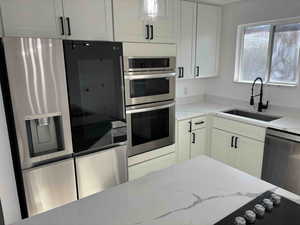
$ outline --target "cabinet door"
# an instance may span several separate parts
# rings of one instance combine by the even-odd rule
[[[177,142],[177,160],[180,162],[191,159],[190,158],[190,151],[191,143],[190,139],[191,137],[190,128],[191,124],[190,126],[191,121],[189,120],[185,120],[183,121],[178,121],[178,125]]]
[[[197,156],[206,154],[206,129],[201,129],[193,131],[192,130],[191,139],[191,158],[193,158]]]
[[[242,171],[243,171],[251,175],[261,178],[262,168],[263,157],[264,147],[264,143],[251,139],[243,137],[238,137],[237,142],[237,154],[236,167]]]
[[[232,139],[233,135],[230,133],[222,131],[217,129],[213,129],[212,131],[211,146],[211,156],[215,159],[227,164],[233,167],[236,167],[236,155],[237,150],[232,147]]]
[[[133,180],[139,178],[148,174],[152,172],[160,170],[171,166],[175,164],[176,162],[176,157],[175,153],[173,153],[157,158],[147,161],[129,167],[129,180]]]
[[[62,31],[61,26],[60,19],[63,15],[62,6],[61,0],[2,0],[1,6],[2,10],[3,26],[5,36],[20,36],[39,37],[54,38],[61,37]]]
[[[195,49],[196,27],[196,16],[197,4],[194,2],[180,1],[179,6],[178,32],[177,51],[177,62],[178,68],[183,67],[183,73],[181,79],[189,79],[194,77],[195,59]]]
[[[111,0],[63,0],[64,11],[65,17],[70,19],[70,27],[71,35],[66,36],[70,39],[93,40],[113,40],[112,17],[112,9]]]
[[[149,42],[146,38],[146,26],[148,23],[144,15],[143,0],[113,0],[114,22],[115,41],[134,42]]]
[[[198,4],[197,17],[197,32],[196,55],[196,77],[210,77],[218,75],[218,67],[220,42],[221,20],[221,8],[216,6],[206,5],[202,4]]]
[[[151,24],[153,24],[153,38],[152,42],[161,43],[176,43],[177,37],[177,18],[178,10],[177,12],[178,1],[176,0],[157,0],[157,9],[158,7],[157,15],[158,16],[154,17],[152,22],[150,21]]]

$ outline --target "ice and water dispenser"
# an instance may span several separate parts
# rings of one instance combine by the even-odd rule
[[[28,139],[29,151],[30,157],[35,157],[44,155],[64,150],[63,130],[62,121],[62,116],[52,116],[48,117],[38,118],[26,120],[26,126]]]

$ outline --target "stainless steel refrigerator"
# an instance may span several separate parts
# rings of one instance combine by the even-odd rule
[[[91,93],[98,89],[102,90],[96,94],[103,94],[103,85],[123,89],[122,72],[119,62],[122,56],[118,51],[119,58],[107,57],[111,60],[106,66],[96,63],[94,72],[102,76],[102,80],[97,79],[87,70],[92,64],[86,60],[80,61],[78,65],[67,56],[69,51],[62,40],[56,39],[26,38],[3,38],[2,43],[4,47],[5,57],[2,61],[7,67],[7,85],[10,91],[10,103],[12,107],[12,114],[6,116],[14,121],[15,130],[22,183],[28,216],[34,215],[90,195],[120,183],[127,181],[127,159],[126,136],[126,122],[121,115],[124,115],[123,92],[114,94],[112,101],[117,101],[120,105],[99,105],[96,101],[101,100],[101,96],[91,98],[87,95],[80,96],[79,102],[89,99],[86,105],[82,104],[74,108],[73,101],[73,93],[86,93],[88,88],[92,89]],[[84,52],[78,53],[77,57],[85,57],[88,50],[92,50],[95,55],[101,54],[101,48],[95,49],[91,46],[86,46],[91,48]],[[82,73],[78,76],[73,77],[74,73],[68,73],[70,66],[81,68]],[[78,79],[83,86],[72,86],[70,79]],[[75,42],[70,42],[72,49]],[[112,119],[108,118],[111,112],[116,114],[111,114]],[[64,63],[66,56],[68,65]],[[110,74],[109,70],[116,72]],[[114,68],[117,62],[118,68]],[[112,80],[117,82],[110,84]],[[105,117],[101,116],[105,111]],[[105,125],[99,127],[99,123]],[[82,152],[82,146],[86,147]],[[94,109],[93,105],[98,105]],[[101,72],[105,69],[105,73]]]

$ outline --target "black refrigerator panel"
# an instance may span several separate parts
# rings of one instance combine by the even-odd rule
[[[73,146],[74,152],[79,152],[102,149],[126,141],[126,130],[124,100],[123,71],[122,44],[115,42],[104,42],[94,41],[93,42],[64,40],[64,45],[69,99],[71,123]]]

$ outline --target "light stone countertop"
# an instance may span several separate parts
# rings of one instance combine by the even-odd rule
[[[248,106],[244,104],[232,103],[218,103],[207,101],[200,101],[184,104],[176,104],[176,120],[184,120],[191,119],[197,117],[211,115],[216,115],[221,117],[238,121],[252,125],[268,128],[273,128],[294,133],[300,134],[300,113],[290,112],[287,110],[279,109],[274,107],[261,114],[273,115],[281,117],[280,119],[269,122],[266,122],[248,118],[234,115],[226,114],[223,112],[233,109],[239,109],[248,111],[252,112],[256,112],[253,108]]]
[[[274,186],[231,167],[205,156],[201,156],[194,159],[173,166],[167,169],[152,173],[142,178],[115,187],[81,200],[71,203],[67,205],[27,219],[15,224],[16,225],[155,225],[212,225],[223,218],[266,191],[270,190],[287,197],[300,204],[300,197],[280,189]]]

